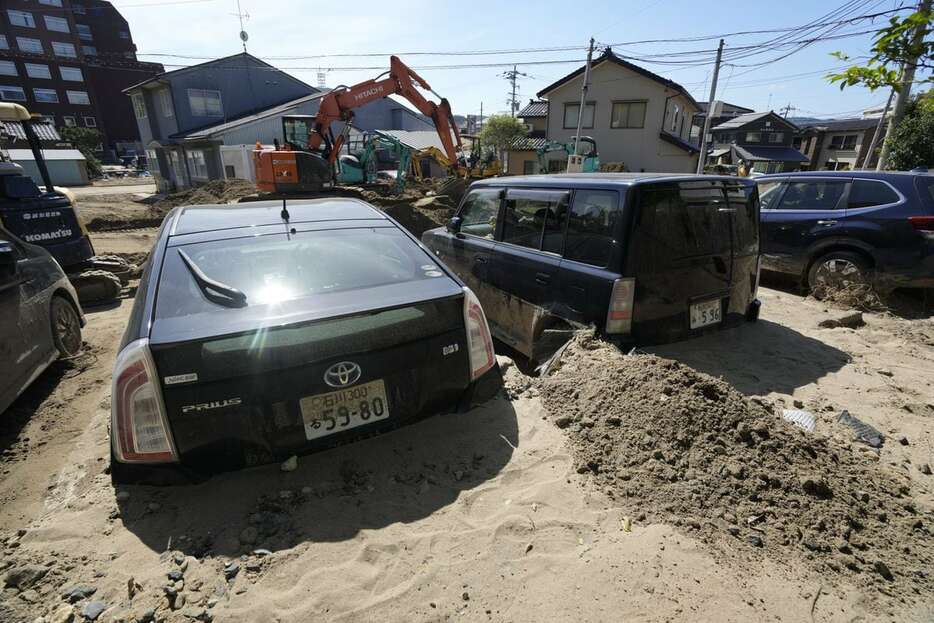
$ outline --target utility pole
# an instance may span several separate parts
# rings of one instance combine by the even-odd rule
[[[790,102],[779,110],[783,113],[782,117],[787,119],[788,115],[798,109],[790,103]]]
[[[508,100],[510,107],[511,116],[515,117],[518,110],[517,97],[517,81],[519,76],[525,77],[529,77],[529,75],[522,72],[518,72],[517,65],[514,65],[512,70],[507,71],[500,75],[511,83],[511,93]]]
[[[581,97],[576,132],[574,139],[574,157],[579,156],[579,150],[580,138],[582,127],[582,121],[586,103],[586,98],[590,83],[591,64],[594,45],[594,38],[590,37],[589,46],[585,68],[581,93]],[[569,170],[571,164],[569,158]]]
[[[890,139],[902,119],[909,99],[918,59],[918,54],[907,58],[902,67],[901,76],[901,86],[897,93],[893,112],[888,125],[887,133],[876,168],[878,170],[883,170],[890,150]],[[918,49],[922,43],[925,32],[925,23],[919,23],[915,28],[909,44],[911,49]],[[918,11],[926,14],[931,12],[932,0],[920,0],[918,4]]]
[[[700,149],[696,173],[702,175],[706,159],[707,145],[707,137],[710,129],[716,94],[716,90],[722,55],[724,44],[724,40],[720,39],[713,72],[709,97],[707,105],[707,113],[705,117],[703,129],[700,142]]]
[[[875,130],[867,151],[863,164],[862,169],[867,169],[871,160],[872,156],[881,137],[882,131],[889,111],[896,92],[895,89],[892,89]]]

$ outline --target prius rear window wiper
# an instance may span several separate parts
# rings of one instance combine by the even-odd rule
[[[221,306],[236,308],[247,306],[247,297],[243,292],[233,287],[210,278],[204,273],[184,251],[178,249],[179,254],[197,284],[207,299]]]

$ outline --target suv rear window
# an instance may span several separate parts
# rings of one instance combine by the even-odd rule
[[[168,318],[189,315],[217,308],[205,296],[180,254],[180,249],[207,278],[241,291],[246,295],[246,305],[271,304],[309,296],[441,277],[445,275],[430,256],[418,247],[402,232],[395,228],[362,228],[354,229],[302,232],[291,236],[273,235],[189,244],[167,248],[157,296],[156,318]]]
[[[884,182],[872,180],[864,180],[856,179],[852,184],[848,201],[847,208],[855,209],[897,203],[900,199],[897,193],[889,186]]]
[[[934,211],[934,176],[918,176],[915,181],[916,187],[921,197],[922,203],[926,205],[930,211]]]

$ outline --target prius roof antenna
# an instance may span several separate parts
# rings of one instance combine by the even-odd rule
[[[286,202],[286,198],[282,198],[282,209],[280,213],[281,218],[287,223],[289,222],[290,218],[290,214],[287,208]]]

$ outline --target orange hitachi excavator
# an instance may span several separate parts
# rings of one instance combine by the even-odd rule
[[[258,145],[254,153],[254,160],[257,188],[262,192],[288,193],[293,192],[317,192],[333,182],[335,165],[351,128],[355,108],[393,94],[402,95],[424,114],[431,117],[439,134],[446,155],[450,163],[457,163],[457,153],[463,147],[448,101],[433,91],[427,82],[395,56],[390,56],[390,70],[378,77],[350,87],[340,86],[327,93],[322,99],[317,113],[308,131],[307,144],[295,146],[286,136],[286,145],[273,149],[263,149]],[[428,100],[416,89],[416,85],[440,98],[438,105]],[[338,136],[334,137],[331,125],[337,122],[344,124]]]

